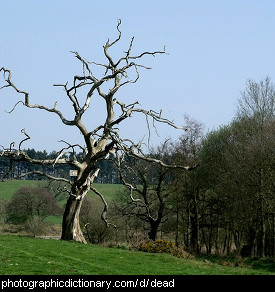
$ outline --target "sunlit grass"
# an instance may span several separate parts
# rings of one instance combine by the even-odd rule
[[[38,183],[38,181],[30,180],[10,180],[8,181],[3,181],[5,182],[0,181],[0,198],[7,200],[10,200],[12,196],[16,191],[18,189],[21,187],[26,186],[31,186],[36,187]]]
[[[5,275],[88,275],[232,275],[273,274],[265,270],[225,266],[196,259],[183,259],[174,257],[168,254],[156,254],[118,248],[111,248],[57,240],[32,238],[13,235],[0,235],[0,274]]]

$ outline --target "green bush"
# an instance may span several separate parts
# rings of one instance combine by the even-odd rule
[[[18,189],[12,197],[8,204],[6,206],[5,210],[6,222],[12,224],[20,224],[37,219],[42,221],[49,216],[54,215],[59,215],[62,213],[62,209],[60,207],[57,203],[55,198],[46,190],[44,188],[38,187],[25,186]]]

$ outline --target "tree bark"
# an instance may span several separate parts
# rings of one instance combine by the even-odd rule
[[[81,230],[79,220],[79,216],[83,199],[83,197],[79,198],[75,197],[76,196],[71,195],[66,204],[66,205],[63,217],[62,228],[62,234],[61,239],[64,240],[72,240],[84,243],[86,243],[86,241]]]
[[[151,240],[155,241],[157,237],[158,228],[160,224],[160,222],[159,218],[156,220],[149,219],[151,220],[149,220],[150,226],[150,231],[148,233],[148,238]]]

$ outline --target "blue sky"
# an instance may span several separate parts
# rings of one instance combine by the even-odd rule
[[[144,108],[158,110],[162,109],[163,115],[172,120],[178,125],[184,125],[184,115],[187,114],[205,125],[205,131],[215,129],[230,122],[234,116],[238,99],[249,78],[259,81],[268,75],[274,83],[275,75],[275,1],[267,0],[132,0],[101,1],[87,0],[0,0],[0,65],[12,70],[14,83],[21,89],[30,92],[30,102],[52,107],[56,100],[70,118],[71,106],[61,89],[52,84],[71,82],[74,75],[81,73],[82,66],[69,51],[78,51],[80,55],[91,61],[105,62],[102,48],[108,38],[113,39],[117,36],[116,26],[117,20],[121,19],[122,40],[111,53],[118,59],[128,47],[132,36],[135,36],[133,53],[160,50],[165,44],[168,55],[144,58],[143,64],[152,67],[152,70],[140,70],[140,80],[135,84],[130,84],[118,93],[118,99],[127,103],[139,100]],[[24,143],[24,147],[50,151],[61,149],[64,145],[56,141],[62,140],[83,145],[82,139],[78,131],[61,123],[57,117],[52,114],[36,110],[26,109],[20,104],[12,114],[8,114],[3,111],[11,109],[19,97],[10,90],[0,90],[0,145],[7,146],[14,140],[18,145],[22,136],[20,129],[25,128],[32,139]],[[121,127],[121,135],[137,141],[147,135],[146,121],[135,115],[132,120]],[[104,115],[104,109],[98,97],[95,97],[86,123],[91,130],[100,124]],[[151,142],[154,146],[167,138],[177,139],[182,133],[167,126],[159,125],[159,137],[152,133]],[[0,85],[4,85],[2,77]]]

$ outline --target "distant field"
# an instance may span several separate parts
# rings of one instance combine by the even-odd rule
[[[101,184],[95,183],[94,186],[97,190],[101,192],[102,194],[110,199],[114,198],[117,194],[119,192],[123,190],[124,188],[124,186],[120,184]]]
[[[10,200],[12,196],[16,191],[18,189],[24,186],[34,186],[34,187],[42,183],[40,182],[42,181],[28,180],[10,180],[12,181],[0,182],[0,198],[4,199],[8,201]],[[113,199],[119,191],[123,190],[123,186],[119,184],[96,184],[95,182],[94,187],[103,194],[106,200],[109,201]],[[46,218],[46,222],[48,222],[54,224],[61,224],[62,222],[62,216],[50,216]],[[98,196],[91,191],[88,194],[88,196],[96,197],[96,200],[101,200]],[[66,201],[64,200],[59,204],[63,207]]]
[[[207,261],[196,259],[183,259],[174,257],[168,254],[156,254],[118,248],[110,248],[101,246],[49,239],[42,239],[18,236],[16,235],[0,235],[0,274],[3,275],[104,275],[254,275],[275,274],[269,270],[261,269],[244,268],[238,267],[221,265]]]
[[[9,200],[16,191],[18,189],[23,186],[37,186],[42,181],[26,180],[10,180],[12,181],[0,182],[0,198],[4,199]],[[106,198],[110,199],[114,198],[117,193],[124,188],[123,187],[123,186],[119,184],[94,184],[94,187],[98,189]],[[90,191],[90,195],[94,194]]]
[[[8,200],[9,200],[16,191],[18,189],[23,186],[37,186],[37,181],[29,180],[11,180],[13,181],[0,182],[0,198],[2,198]]]

